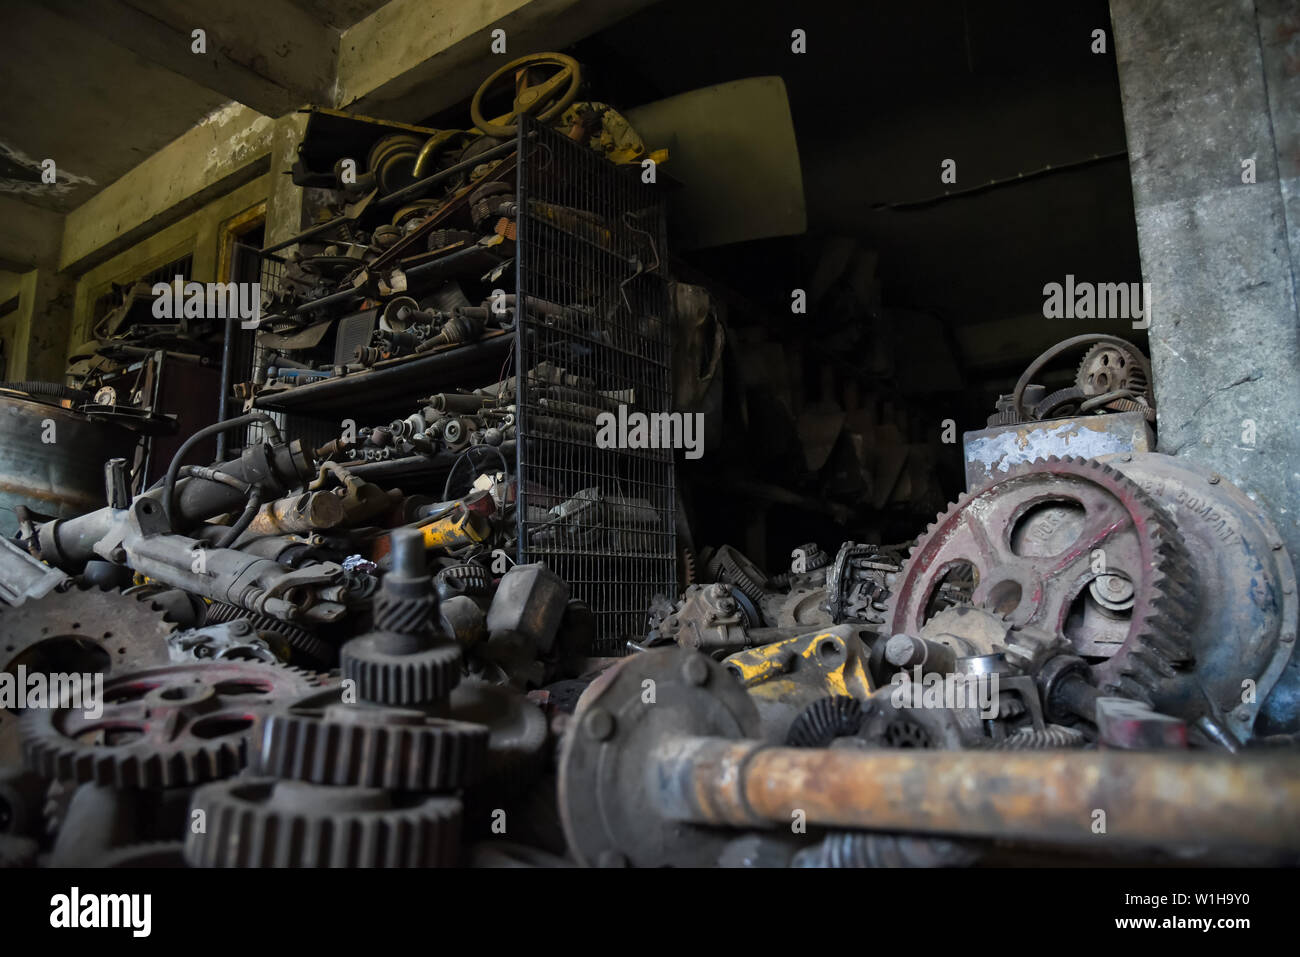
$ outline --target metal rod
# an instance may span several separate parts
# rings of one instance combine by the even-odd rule
[[[678,736],[667,740],[654,752],[657,765],[644,779],[663,782],[655,798],[664,816],[686,822],[747,827],[790,824],[801,811],[809,825],[1041,841],[1300,848],[1300,758],[1282,755],[1234,756],[1217,753],[1100,751],[1090,752],[1024,752],[804,749],[770,747],[758,741]]]
[[[217,417],[217,422],[224,422],[228,416],[229,397],[232,389],[233,367],[233,341],[235,325],[235,317],[226,317],[221,363],[219,403]],[[227,438],[225,431],[217,434],[216,447],[216,461],[225,461]]]

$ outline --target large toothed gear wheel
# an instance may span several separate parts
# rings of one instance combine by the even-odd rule
[[[14,607],[0,605],[0,671],[14,671],[18,664],[26,664],[28,672],[68,671],[117,673],[168,664],[170,660],[167,637],[179,627],[167,619],[166,611],[146,597],[137,598],[115,590],[73,587],[64,592],[54,592]]]
[[[160,668],[130,673],[104,681],[101,715],[90,717],[84,707],[29,709],[22,719],[23,750],[28,768],[44,777],[75,783],[92,782],[120,787],[159,788],[192,785],[236,774],[247,765],[250,742],[254,741],[265,715],[278,700],[303,698],[328,680],[294,669],[252,662],[218,661]]]
[[[464,786],[479,778],[488,749],[489,729],[482,724],[434,717],[418,710],[340,703],[338,691],[330,690],[292,704],[268,716],[255,766],[257,774],[327,785],[384,788],[411,791],[442,791]]]
[[[1161,683],[1190,659],[1185,633],[1195,611],[1196,581],[1189,555],[1175,527],[1142,488],[1111,467],[1095,461],[1053,458],[1028,464],[961,499],[938,517],[913,549],[898,578],[890,603],[891,633],[921,634],[932,614],[934,599],[948,576],[973,571],[976,581],[970,603],[1005,619],[1006,624],[1035,636],[1062,637],[1072,651],[1090,661],[1093,680],[1107,692],[1152,701]],[[1035,661],[1041,649],[1031,649]]]
[[[202,810],[206,825],[204,831],[187,835],[184,854],[190,866],[215,867],[427,867],[455,865],[458,854],[462,806],[458,798],[363,788],[327,787],[302,782],[244,778],[207,785],[194,793],[190,815]]]
[[[104,673],[110,675],[171,664],[168,637],[179,625],[168,620],[165,611],[151,600],[123,594],[116,590],[73,587],[64,592],[55,592],[15,607],[0,605],[0,670],[16,674],[20,664],[29,673]],[[20,761],[17,717],[0,708],[0,764]]]

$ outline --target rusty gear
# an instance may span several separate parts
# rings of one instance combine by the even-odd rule
[[[341,649],[341,666],[344,677],[354,681],[358,697],[361,701],[398,707],[427,705],[445,698],[460,679],[462,652],[456,641],[440,640],[407,654],[389,652],[382,645],[383,633],[373,633],[350,640]]]
[[[1097,461],[1052,458],[1024,465],[954,504],[932,524],[909,556],[890,599],[890,633],[921,634],[945,578],[956,569],[972,568],[977,579],[971,602],[1005,618],[1015,628],[1064,638],[1076,649],[1087,643],[1093,680],[1107,692],[1149,701],[1159,681],[1189,659],[1185,633],[1195,611],[1195,582],[1190,557],[1173,525],[1143,489],[1114,469]],[[1122,616],[1107,619],[1108,631],[1081,633],[1077,610],[1094,580],[1109,574],[1132,584],[1131,605]],[[1026,646],[1020,666],[1036,667],[1053,650]]]
[[[433,717],[416,710],[341,703],[337,691],[326,691],[286,706],[267,717],[260,751],[253,763],[258,774],[336,786],[376,787],[410,791],[441,791],[464,786],[477,777],[487,751],[489,730],[485,725]]]
[[[930,618],[920,632],[920,637],[946,645],[959,657],[1001,654],[1009,665],[1028,675],[1036,675],[1046,661],[1055,655],[1069,650],[1069,644],[1064,638],[1031,628],[1012,627],[1005,616],[968,604],[958,604],[947,608]]]
[[[15,607],[0,606],[0,671],[12,670],[20,663],[26,663],[29,671],[100,671],[111,674],[170,664],[168,637],[178,627],[161,607],[147,597],[128,596],[117,590],[74,587],[65,592],[55,592]],[[101,667],[78,666],[63,660],[66,655],[75,661],[83,654],[104,660]]]
[[[1094,397],[1121,390],[1129,390],[1135,395],[1147,396],[1149,385],[1135,349],[1125,349],[1112,342],[1103,342],[1093,345],[1083,357],[1076,373],[1075,385],[1085,397]]]
[[[927,620],[918,637],[940,643],[950,648],[957,657],[983,656],[1001,653],[1005,650],[1011,629],[1004,616],[995,614],[985,609],[962,603],[947,607]]]
[[[191,867],[410,867],[452,866],[457,857],[462,807],[459,799],[364,788],[325,787],[301,782],[242,778],[208,785],[196,791],[190,808],[204,811],[207,826],[204,832],[187,834],[184,855]]]
[[[82,708],[63,707],[27,710],[22,720],[23,747],[28,768],[46,777],[71,782],[92,782],[120,787],[158,788],[191,785],[238,773],[246,765],[249,745],[272,704],[279,699],[304,697],[328,679],[290,668],[242,661],[212,661],[132,672],[104,681],[102,715],[91,719]]]

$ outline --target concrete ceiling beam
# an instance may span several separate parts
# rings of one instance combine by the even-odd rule
[[[278,117],[308,102],[325,102],[331,96],[338,35],[287,0],[262,0],[255,4],[227,4],[211,8],[197,8],[186,0],[143,0],[135,4],[119,0],[46,0],[47,6],[111,42],[196,83],[269,116]],[[193,52],[195,29],[205,30],[205,53]]]

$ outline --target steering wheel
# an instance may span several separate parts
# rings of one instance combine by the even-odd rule
[[[576,98],[582,78],[580,65],[573,57],[556,53],[539,53],[523,56],[499,68],[477,89],[470,106],[470,116],[476,127],[488,136],[499,137],[514,135],[517,131],[517,118],[522,115],[534,115],[542,123],[548,122],[559,116]],[[501,78],[523,67],[556,66],[560,72],[536,85],[528,85],[526,70],[522,79],[516,82],[516,92],[512,110],[501,124],[488,122],[482,112],[482,101]]]

